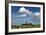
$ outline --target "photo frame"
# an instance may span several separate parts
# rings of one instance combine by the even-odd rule
[[[16,34],[29,33],[34,33],[45,32],[45,3],[43,2],[31,2],[19,1],[8,1],[6,0],[5,3],[5,34]]]

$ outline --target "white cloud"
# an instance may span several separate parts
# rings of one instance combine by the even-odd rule
[[[39,17],[40,15],[40,13],[38,12],[32,13],[34,12],[27,10],[29,9],[26,9],[23,7],[19,9],[18,13],[21,14],[20,17],[24,17],[28,15],[32,15],[32,17],[36,17],[35,16]]]
[[[38,12],[34,13],[34,16],[40,16],[40,14],[41,13]]]
[[[21,15],[24,17],[27,15],[25,14]]]
[[[22,8],[20,8],[19,12],[22,12],[26,10],[23,6]]]
[[[22,14],[20,15],[16,15],[16,17],[26,17],[26,14]]]
[[[32,14],[32,11],[30,11],[26,9],[23,7],[21,9],[20,7],[19,13],[22,14]]]

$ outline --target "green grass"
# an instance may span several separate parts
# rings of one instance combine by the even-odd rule
[[[26,24],[24,25],[11,25],[11,28],[14,29],[25,28],[40,28],[40,24],[32,25],[34,24]]]

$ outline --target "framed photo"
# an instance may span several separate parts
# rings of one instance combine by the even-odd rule
[[[45,3],[41,2],[30,2],[18,1],[6,1],[5,6],[5,30],[6,34],[16,34],[27,33],[31,33],[44,32],[45,30]]]

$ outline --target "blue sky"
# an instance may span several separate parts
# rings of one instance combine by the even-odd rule
[[[19,24],[19,25],[25,23],[27,21],[28,23],[37,24],[40,23],[40,18],[39,18],[40,16],[36,16],[41,14],[39,14],[40,13],[40,7],[23,7],[23,6],[11,6],[11,21],[13,25],[18,25]],[[32,14],[33,14],[33,17],[32,17]],[[21,10],[22,12],[20,12]],[[27,11],[26,13],[25,11]],[[24,10],[22,11],[22,10]],[[23,12],[24,11],[24,12]],[[29,14],[30,13],[30,14]]]

